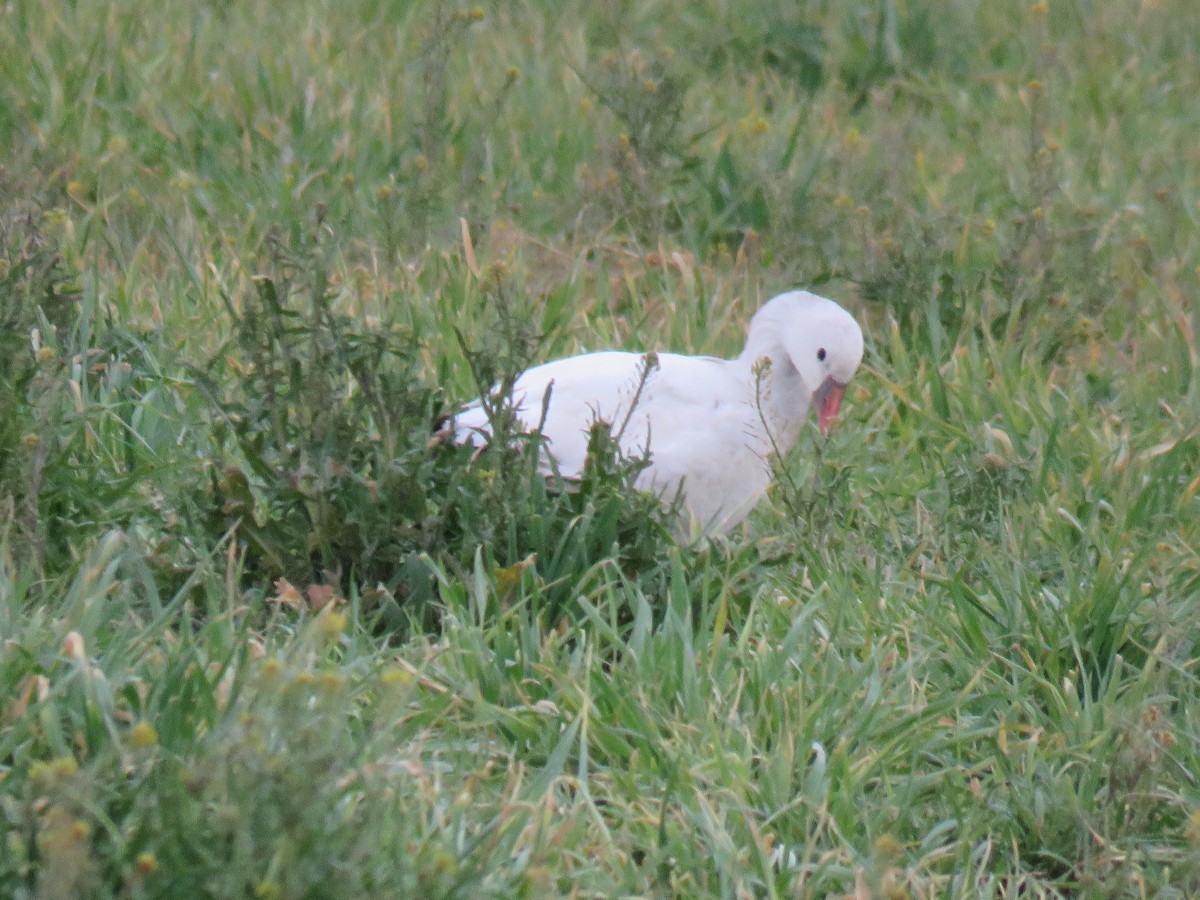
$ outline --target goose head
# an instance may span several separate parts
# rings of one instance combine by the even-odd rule
[[[811,395],[809,408],[816,407],[820,430],[826,434],[839,410],[847,386],[862,360],[864,348],[862,331],[853,316],[835,302],[806,291],[794,291],[777,296],[764,305],[752,318],[744,357],[752,361],[766,355],[779,363],[781,354],[793,366]]]

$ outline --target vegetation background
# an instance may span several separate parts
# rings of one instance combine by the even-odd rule
[[[1184,897],[1200,895],[1200,711],[1195,635],[1200,613],[1200,358],[1196,335],[1200,254],[1200,5],[1188,0],[933,2],[929,0],[531,0],[522,3],[15,0],[0,9],[0,895],[8,897],[604,896]],[[747,527],[723,540],[677,548],[662,512],[627,488],[629,468],[603,445],[579,493],[549,491],[533,472],[536,438],[484,453],[429,445],[432,421],[533,360],[610,346],[732,355],[760,302],[796,284],[839,298],[865,323],[869,354],[832,436],[809,432]]]

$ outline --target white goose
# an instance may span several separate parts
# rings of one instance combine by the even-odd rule
[[[648,454],[650,463],[640,474],[636,485],[671,501],[678,491],[695,523],[709,533],[724,532],[743,520],[766,490],[771,479],[770,454],[786,454],[794,444],[812,405],[817,407],[819,428],[826,433],[863,355],[863,333],[853,317],[836,303],[803,290],[773,297],[752,318],[744,351],[732,360],[666,353],[598,352],[556,360],[527,370],[516,380],[513,391],[514,411],[523,428],[535,429],[546,409],[542,431],[555,467],[564,478],[579,477],[584,467],[590,426],[600,420],[610,423],[625,456]],[[479,446],[486,442],[490,425],[480,401],[476,401],[454,416],[454,440]]]

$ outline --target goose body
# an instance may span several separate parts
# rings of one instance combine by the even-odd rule
[[[561,359],[526,370],[513,385],[513,406],[520,424],[531,431],[541,422],[549,456],[562,477],[577,478],[583,471],[590,427],[597,421],[609,422],[625,456],[648,457],[650,465],[639,475],[638,486],[671,501],[679,492],[694,521],[708,532],[724,532],[744,519],[770,484],[772,453],[785,454],[792,448],[812,406],[818,406],[820,428],[827,430],[863,352],[862,332],[852,316],[832,301],[802,290],[775,296],[752,318],[744,352],[732,360],[668,353],[596,352]],[[487,442],[489,424],[482,404],[478,400],[454,416],[454,440],[477,445]]]

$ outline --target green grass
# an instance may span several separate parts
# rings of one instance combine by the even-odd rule
[[[1200,701],[1195,624],[1200,616],[1200,104],[1200,8],[1188,0],[1085,4],[667,0],[548,3],[53,3],[31,0],[0,9],[0,897],[246,897],[409,896],[1190,897],[1200,893]],[[532,361],[606,346],[734,354],[757,304],[796,284],[839,298],[864,322],[868,356],[829,439],[810,429],[747,527],[719,541],[676,547],[667,516],[627,487],[632,471],[600,444],[583,491],[549,492],[536,474],[534,439],[485,452],[429,444],[434,420]]]

